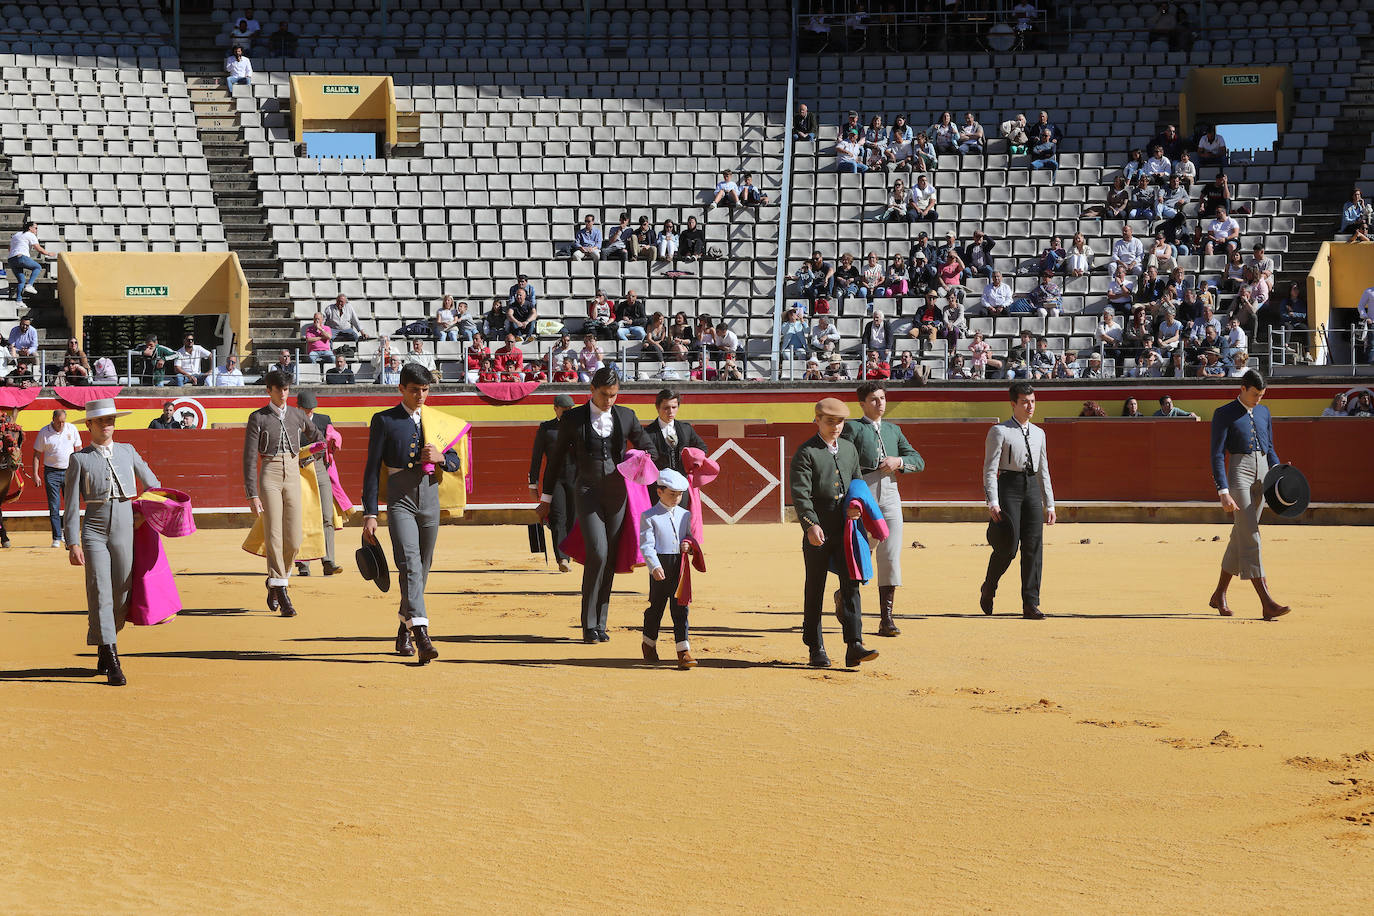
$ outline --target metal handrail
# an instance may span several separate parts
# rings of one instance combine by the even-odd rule
[[[789,214],[793,167],[795,113],[794,108],[795,87],[798,71],[797,29],[791,29],[784,130],[783,171],[780,182],[778,207],[779,230],[776,267],[771,350],[771,374],[774,381],[779,380],[781,372],[780,350],[781,334],[781,319],[783,312],[785,285],[787,281],[786,268],[786,254],[788,250],[790,225]],[[792,11],[794,23],[797,18],[799,0],[793,0]]]

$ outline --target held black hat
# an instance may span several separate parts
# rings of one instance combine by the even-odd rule
[[[1263,484],[1265,499],[1270,509],[1278,515],[1291,518],[1301,515],[1309,505],[1310,497],[1310,488],[1307,479],[1299,469],[1289,464],[1279,464],[1269,470]]]
[[[355,559],[361,575],[365,580],[373,581],[383,593],[388,592],[390,587],[390,573],[385,553],[379,544],[369,543],[364,539],[360,547],[355,553]]]

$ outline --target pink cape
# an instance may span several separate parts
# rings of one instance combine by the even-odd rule
[[[720,471],[718,463],[708,458],[702,450],[692,447],[682,449],[681,455],[690,491],[691,536],[699,545],[704,539],[703,511],[700,488],[716,479]]]
[[[331,446],[326,456],[326,465],[334,501],[340,512],[345,515],[353,510],[355,505],[348,496],[341,483],[338,473],[337,462],[333,460],[333,452],[342,448],[342,436],[331,423],[327,430],[325,443],[314,443],[311,447],[311,451],[319,451],[314,447],[317,445],[326,450]]]
[[[511,403],[519,401],[528,396],[539,386],[540,382],[479,382],[476,386],[481,395],[491,400],[503,403]]]
[[[134,508],[141,518],[135,522],[131,594],[127,622],[136,625],[155,625],[166,621],[183,609],[172,571],[161,541],[161,535],[172,537],[188,535],[196,530],[192,515],[190,499],[186,493],[168,488],[161,488],[148,491],[134,502]]]
[[[54,386],[52,390],[59,400],[71,407],[81,409],[91,400],[115,398],[122,389],[121,385],[110,385],[106,386]]]
[[[627,496],[627,509],[616,544],[615,573],[627,573],[645,564],[638,542],[639,518],[651,505],[645,486],[657,482],[658,470],[649,454],[643,450],[629,449],[625,460],[616,466],[626,486]],[[573,527],[560,546],[563,552],[578,563],[586,565],[586,548],[578,523],[574,522]]]

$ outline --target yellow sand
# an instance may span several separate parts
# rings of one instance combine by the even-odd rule
[[[560,576],[526,554],[523,528],[445,528],[430,586],[430,616],[443,658],[422,670],[390,654],[397,603],[356,576],[296,580],[297,620],[265,614],[262,563],[237,549],[243,532],[209,531],[169,546],[189,611],[164,627],[127,629],[120,641],[131,686],[117,691],[92,675],[80,575],[41,533],[20,534],[1,557],[12,586],[0,599],[3,747],[0,762],[0,913],[636,912],[1348,912],[1368,908],[1374,882],[1374,637],[1366,572],[1374,529],[1265,529],[1274,592],[1296,608],[1284,621],[1261,623],[1248,585],[1233,588],[1236,619],[1221,620],[1205,608],[1222,547],[1223,526],[1072,525],[1049,530],[1043,623],[1020,620],[1012,569],[996,619],[979,615],[974,598],[987,553],[978,525],[908,525],[926,549],[907,550],[901,638],[868,640],[883,656],[858,672],[801,668],[799,531],[792,527],[711,527],[693,618],[699,670],[650,669],[639,661],[645,573],[618,579],[608,645],[575,642],[577,573]],[[844,651],[829,617],[831,655]]]

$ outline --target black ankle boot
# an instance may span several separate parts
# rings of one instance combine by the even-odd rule
[[[97,647],[97,674],[106,674],[109,669],[109,654],[105,645],[101,645]]]
[[[127,681],[120,664],[115,645],[111,644],[100,648],[106,653],[107,675],[107,683],[111,686],[125,686]]]
[[[418,664],[422,666],[438,657],[438,653],[433,645],[427,632],[427,627],[422,625],[411,626],[411,634],[415,644],[415,648],[418,656]]]
[[[407,658],[415,655],[415,649],[411,639],[411,634],[404,622],[399,624],[395,647],[397,654]]]
[[[280,608],[279,612],[281,617],[295,617],[297,613],[291,601],[287,587],[278,587],[277,592]]]

